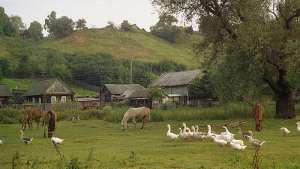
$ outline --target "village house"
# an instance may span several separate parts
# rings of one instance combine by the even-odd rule
[[[148,105],[150,101],[148,93],[144,87],[138,84],[106,84],[101,88],[100,93],[100,98],[101,104],[114,103],[128,101],[129,105],[135,107],[144,106]]]
[[[98,108],[100,105],[100,101],[99,97],[94,97],[82,96],[78,96],[80,97],[76,97],[75,100],[80,103],[80,104],[83,109],[92,108]]]
[[[160,87],[164,96],[163,101],[163,103],[170,102],[183,105],[189,105],[191,100],[189,92],[189,85],[192,84],[193,80],[194,80],[202,74],[200,70],[196,69],[196,70],[183,71],[179,72],[173,72],[162,74],[158,79],[154,80],[150,86],[155,87]]]
[[[12,95],[10,89],[5,85],[0,85],[0,107],[4,106],[2,105],[7,105],[9,102],[9,100]]]
[[[67,87],[63,82],[57,79],[49,79],[47,80],[43,80],[34,84],[24,95],[26,103],[63,103],[69,101],[73,101],[74,95],[74,93],[69,89]]]

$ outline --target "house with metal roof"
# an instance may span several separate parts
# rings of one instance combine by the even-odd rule
[[[0,85],[0,107],[9,103],[9,99],[12,95],[10,89],[5,85]]]
[[[68,88],[61,80],[55,79],[46,79],[48,80],[43,80],[32,85],[30,89],[24,94],[25,100],[28,103],[61,103],[69,101],[71,101],[74,99],[74,95],[73,91]]]
[[[192,70],[177,72],[172,72],[163,74],[157,79],[152,82],[150,86],[154,87],[158,87],[162,89],[163,94],[166,96],[163,101],[163,102],[167,102],[169,101],[174,102],[180,104],[189,104],[189,95],[190,97],[189,91],[189,87],[192,83],[197,77],[201,77],[201,70],[197,69],[196,70]]]

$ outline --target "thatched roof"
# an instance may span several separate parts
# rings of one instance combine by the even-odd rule
[[[49,79],[47,80],[43,80],[34,84],[24,95],[25,96],[31,96],[48,95],[73,95],[73,92],[69,89],[66,86],[63,82],[57,79]]]
[[[176,72],[172,72],[163,74],[157,79],[152,82],[151,86],[169,87],[176,86],[181,86],[191,84],[192,81],[197,77],[201,75],[201,71],[197,69],[195,70],[186,71]]]
[[[132,90],[132,91],[139,90],[144,90],[146,89],[142,86],[138,84],[105,84],[105,86],[110,93],[114,95],[120,95],[124,93],[125,91]]]
[[[11,93],[11,92],[7,86],[5,85],[0,85],[0,97],[8,97],[12,96]]]
[[[126,99],[142,98],[149,98],[150,96],[149,91],[148,93],[147,89],[143,89],[141,90],[128,90],[123,93],[122,96]]]

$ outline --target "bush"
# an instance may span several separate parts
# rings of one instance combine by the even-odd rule
[[[23,115],[23,111],[19,109],[9,108],[2,108],[4,109],[0,109],[0,123],[4,124],[8,124],[19,123],[22,119]]]

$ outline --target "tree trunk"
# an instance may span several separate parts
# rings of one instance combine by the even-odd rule
[[[289,119],[294,118],[295,116],[295,105],[294,100],[293,91],[287,79],[287,74],[286,70],[282,69],[279,69],[279,77],[276,84],[277,84],[277,91],[275,91],[277,97],[276,100],[276,115],[278,118]]]
[[[295,117],[295,105],[293,96],[292,92],[287,92],[289,93],[283,93],[277,94],[276,107],[276,117],[286,119],[290,119]]]

